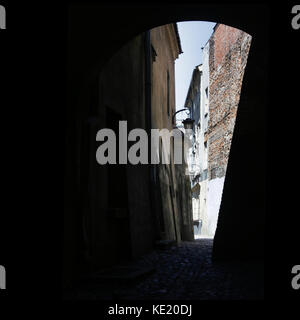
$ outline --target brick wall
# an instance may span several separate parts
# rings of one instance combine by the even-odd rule
[[[209,72],[210,76],[209,93],[209,112],[208,135],[208,157],[209,179],[213,179],[217,177],[222,177],[225,175],[230,149],[231,142],[240,95],[243,77],[249,51],[251,40],[251,36],[240,30],[220,24],[216,26],[214,32],[209,41]]]

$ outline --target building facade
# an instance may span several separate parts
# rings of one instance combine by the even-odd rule
[[[207,208],[210,217],[208,225],[210,234],[214,235],[217,225],[218,215],[222,197],[223,188],[235,122],[241,91],[243,77],[246,65],[251,42],[251,36],[241,30],[221,24],[217,24],[212,35],[209,40],[209,109],[208,132],[208,187]]]
[[[109,128],[118,133],[120,121],[127,121],[127,132],[136,128],[144,129],[150,138],[150,129],[172,129],[172,116],[175,109],[175,93],[174,62],[182,51],[176,24],[169,24],[148,31],[137,36],[121,48],[100,71],[92,70],[86,84],[80,93],[76,108],[76,119],[73,123],[76,128],[76,137],[73,136],[76,164],[72,164],[74,179],[73,190],[66,189],[64,223],[64,285],[69,286],[82,274],[133,259],[152,250],[157,240],[169,240],[178,242],[193,238],[190,186],[184,173],[185,164],[180,165],[168,164],[149,165],[141,164],[133,165],[124,163],[99,165],[95,157],[96,151],[100,144],[96,139],[96,134],[100,129]],[[128,148],[134,143],[116,134],[117,146],[121,143],[128,143]],[[71,175],[70,164],[66,163],[66,176]]]
[[[189,180],[185,173],[186,164],[178,165],[174,164],[172,152],[170,164],[161,164],[153,166],[154,184],[154,194],[157,190],[161,190],[156,196],[156,203],[161,204],[154,209],[159,217],[157,218],[159,233],[158,238],[165,240],[192,240],[193,238],[191,201]],[[176,109],[175,104],[175,61],[182,51],[176,24],[168,24],[170,25],[161,26],[151,30],[151,46],[152,66],[151,70],[152,86],[152,110],[151,127],[154,129],[165,129],[172,130],[177,119],[172,119]]]
[[[195,119],[193,145],[188,162],[194,163],[195,170],[191,170],[191,183],[193,194],[193,216],[195,228],[195,234],[208,237],[213,237],[216,230],[224,183],[237,110],[239,102],[243,76],[251,42],[251,36],[240,30],[221,24],[216,24],[212,35],[203,49],[203,64],[195,68],[186,100],[186,105],[191,111],[192,118]]]

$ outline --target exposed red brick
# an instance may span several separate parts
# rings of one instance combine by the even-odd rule
[[[251,41],[251,36],[240,30],[225,25],[219,24],[216,28],[209,41],[210,50],[209,59],[210,76],[209,95],[209,126],[208,135],[209,147],[208,151],[209,163],[209,178],[225,176],[235,121],[240,95],[243,77]],[[211,173],[213,169],[214,172],[213,177]]]

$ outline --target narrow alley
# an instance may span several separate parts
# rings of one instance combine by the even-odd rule
[[[80,289],[66,293],[65,299],[109,300],[113,299],[128,300],[242,300],[263,299],[264,267],[262,263],[254,262],[211,262],[213,239],[200,239],[190,242],[183,242],[178,245],[167,244],[142,257],[134,263],[125,265],[99,272],[84,281]]]
[[[73,300],[205,300],[264,299],[264,271],[265,175],[264,162],[265,156],[263,110],[265,101],[264,34],[256,23],[257,30],[248,25],[216,17],[204,20],[199,16],[189,20],[180,18],[171,21],[162,19],[157,25],[149,21],[142,30],[132,26],[131,32],[119,25],[112,37],[106,38],[105,26],[99,26],[101,11],[88,6],[70,7],[69,44],[69,82],[65,153],[63,260],[62,281],[64,299]],[[120,43],[113,48],[108,47],[120,37]]]

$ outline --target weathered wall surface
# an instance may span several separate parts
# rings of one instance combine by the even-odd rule
[[[207,136],[208,142],[208,175],[207,204],[208,216],[206,233],[211,236],[214,236],[216,230],[220,205],[221,203],[223,186],[224,182],[234,128],[238,105],[239,103],[243,77],[249,51],[251,40],[251,36],[244,32],[235,28],[221,24],[217,24],[213,33],[206,46],[209,50],[209,111]]]
[[[178,46],[174,24],[168,24],[151,30],[152,62],[152,128],[157,129],[167,129],[171,131],[173,127],[172,120],[172,116],[175,111],[175,59],[177,59],[180,53],[180,49]],[[173,158],[171,153],[171,164],[160,164],[154,166],[155,176],[159,177],[159,188],[161,192],[158,196],[162,208],[161,212],[156,213],[162,216],[157,218],[160,231],[160,235],[161,239],[175,240],[179,242],[181,239],[188,240],[192,239],[191,198],[189,192],[191,187],[187,184],[188,178],[185,174],[185,164],[175,166],[172,160]]]
[[[210,50],[209,59],[209,72],[210,76],[209,93],[209,127],[208,131],[209,151],[209,179],[213,179],[217,177],[223,177],[226,172],[226,168],[229,155],[232,136],[234,128],[236,114],[240,97],[243,76],[251,41],[251,36],[240,30],[225,25],[219,24],[209,41]]]
[[[158,27],[151,30],[151,44],[153,49],[152,54],[152,128],[166,128],[170,130],[172,129],[172,115],[175,110],[175,59],[177,59],[179,54],[179,49],[175,47],[173,42],[176,42],[175,32],[172,24]],[[168,88],[168,82],[169,84],[169,91]],[[169,98],[167,97],[169,92]]]
[[[171,25],[161,26],[151,30],[152,64],[152,128],[157,129],[172,129],[172,115],[175,108],[175,84],[174,61],[178,56],[179,50],[172,50],[172,43],[175,39],[175,35],[172,24]],[[174,175],[174,167],[172,164],[168,165],[158,164],[154,168],[159,179],[160,187],[160,191],[159,200],[162,204],[162,212],[157,214],[163,215],[159,218],[160,238],[172,240],[180,239],[179,224],[176,201],[176,178]]]

